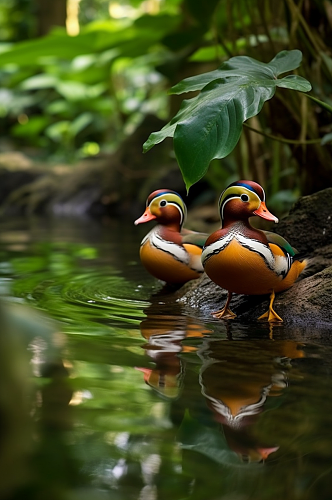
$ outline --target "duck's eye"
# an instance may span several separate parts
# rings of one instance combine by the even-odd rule
[[[161,202],[160,200],[160,207],[163,207],[167,205],[167,201],[166,200],[162,200]]]
[[[247,202],[249,201],[249,196],[246,194],[241,194],[240,199],[242,200],[240,201]]]

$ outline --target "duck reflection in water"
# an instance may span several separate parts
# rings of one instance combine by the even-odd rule
[[[141,332],[147,343],[143,346],[148,356],[156,365],[152,368],[136,368],[144,374],[144,381],[162,397],[170,400],[175,413],[183,417],[174,424],[180,424],[186,412],[204,428],[215,428],[216,423],[220,425],[220,432],[224,435],[228,448],[237,454],[241,461],[249,463],[263,461],[279,449],[278,444],[273,441],[273,435],[269,440],[259,437],[259,418],[264,411],[275,408],[282,404],[284,392],[288,384],[288,374],[292,367],[291,360],[304,357],[303,344],[290,340],[273,340],[272,324],[263,340],[232,340],[232,325],[227,324],[227,339],[222,339],[198,319],[186,316],[176,303],[163,305],[162,312],[154,296],[154,301],[146,311],[147,317],[140,325]],[[185,370],[189,359],[192,366],[200,365],[199,380],[189,367]],[[192,442],[195,447],[196,436]],[[209,411],[206,413],[206,404]]]
[[[183,361],[179,355],[181,353],[196,351],[196,347],[181,344],[185,338],[201,338],[212,332],[197,320],[180,314],[168,314],[160,315],[156,314],[156,307],[152,304],[147,311],[147,318],[141,322],[140,327],[142,335],[148,342],[143,346],[148,356],[156,365],[152,368],[135,367],[144,374],[144,381],[156,391],[160,395],[168,399],[178,398],[180,394],[185,373]]]
[[[288,340],[271,341],[265,340],[255,340],[227,341],[215,339],[206,339],[198,353],[202,361],[199,379],[202,392],[213,415],[213,419],[222,425],[226,440],[230,448],[238,454],[243,462],[259,462],[266,459],[270,454],[278,450],[277,443],[271,443],[261,442],[257,435],[257,425],[260,414],[269,407],[276,406],[282,402],[281,397],[288,383],[287,373],[291,367],[290,360],[304,357],[302,345],[297,342]],[[281,400],[272,402],[273,397]]]

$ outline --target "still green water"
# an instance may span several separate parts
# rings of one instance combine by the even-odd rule
[[[307,500],[332,498],[332,352],[329,331],[281,326],[272,328],[264,324],[242,324],[236,321],[226,323],[215,320],[205,313],[187,310],[142,269],[138,259],[139,241],[148,228],[132,226],[131,222],[107,221],[103,224],[89,221],[36,220],[8,222],[0,224],[0,291],[1,295],[0,374],[0,499],[81,500],[89,499],[140,500],[248,500]]]

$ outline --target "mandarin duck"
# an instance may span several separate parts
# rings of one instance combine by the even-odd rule
[[[187,212],[186,206],[179,194],[171,190],[161,189],[153,192],[147,197],[145,213],[135,221],[135,225],[156,219],[157,224],[142,240],[140,248],[140,260],[149,273],[155,277],[170,284],[181,284],[199,277],[203,272],[203,267],[201,261],[201,254],[207,235],[182,228]]]
[[[294,258],[297,251],[283,238],[276,234],[259,230],[252,227],[248,218],[256,215],[270,221],[278,222],[277,218],[268,211],[265,202],[265,193],[262,187],[256,182],[244,180],[240,180],[229,185],[222,193],[219,200],[219,208],[222,225],[220,229],[210,235],[205,244],[202,254],[202,262],[206,273],[212,281],[228,291],[227,301],[223,309],[212,314],[215,318],[230,319],[237,316],[229,309],[232,293],[252,295],[270,294],[270,302],[268,311],[258,318],[270,321],[284,321],[273,309],[275,293],[289,289],[306,266],[306,261],[299,261]]]

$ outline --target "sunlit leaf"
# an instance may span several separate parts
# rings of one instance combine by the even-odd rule
[[[213,45],[215,46],[203,47],[199,48],[190,58],[190,61],[203,62],[211,61],[215,61],[219,59],[220,57],[225,55],[225,50],[222,46],[218,45]]]
[[[57,85],[57,89],[59,93],[69,101],[77,101],[87,99],[89,95],[88,92],[88,86],[83,83],[74,81],[67,80],[69,81],[59,81]]]
[[[70,127],[70,131],[73,136],[75,136],[79,133],[85,128],[92,122],[94,118],[92,113],[86,112],[80,115],[74,120],[71,123]]]
[[[45,134],[49,137],[56,142],[61,142],[64,136],[64,135],[68,134],[70,126],[70,121],[66,120],[62,120],[55,123],[51,125],[45,129]]]
[[[68,102],[64,99],[58,99],[56,100],[51,102],[47,105],[46,109],[48,113],[53,114],[60,114],[65,113],[68,109]]]
[[[20,84],[20,88],[24,90],[27,90],[47,88],[53,87],[57,84],[58,80],[58,79],[55,75],[45,74],[40,74],[33,76],[25,80]]]
[[[48,126],[50,121],[49,117],[43,116],[32,116],[27,123],[23,124],[16,124],[12,129],[13,134],[18,137],[28,137],[33,136],[38,137],[39,134],[44,130],[46,126]]]
[[[12,46],[10,50],[0,53],[0,67],[9,64],[15,64],[25,66],[30,66],[38,63],[38,59],[42,57],[56,56],[66,59],[71,59],[79,55],[91,53],[91,50],[94,45],[95,34],[89,33],[75,37],[69,37],[65,32],[61,35],[51,35],[41,38],[18,43]]]
[[[113,22],[104,21],[102,25],[91,26],[83,32],[76,36],[68,36],[65,30],[59,29],[44,37],[17,43],[8,47],[2,53],[0,50],[0,67],[11,63],[19,66],[28,66],[40,64],[41,58],[52,56],[69,60],[89,54],[96,53],[110,49],[118,49],[121,56],[131,56],[135,48],[139,56],[144,55],[152,44],[158,43],[167,32],[175,28],[179,21],[179,16],[161,14],[156,16],[144,15],[139,18],[131,25],[115,31]]]

